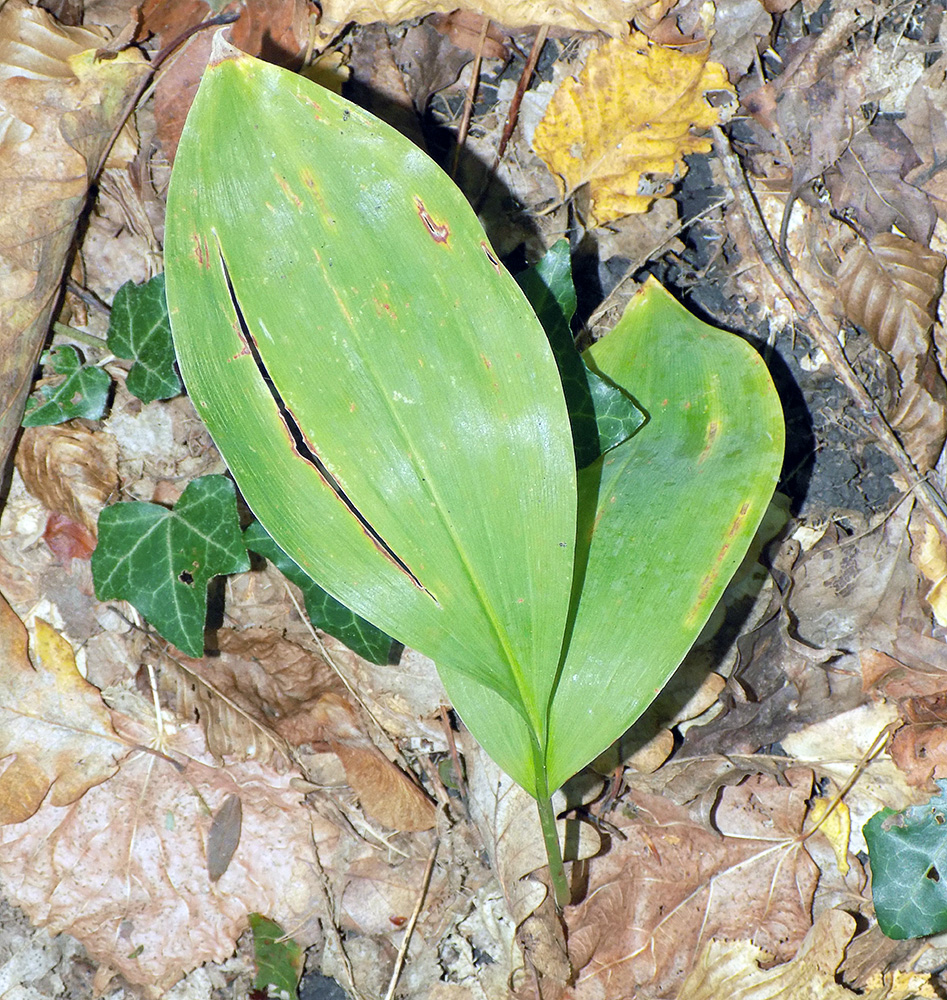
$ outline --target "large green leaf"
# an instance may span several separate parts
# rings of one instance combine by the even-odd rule
[[[636,296],[615,328],[584,355],[591,368],[629,391],[649,416],[644,428],[579,474],[579,521],[573,608],[566,638],[567,652],[551,703],[546,776],[553,791],[615,741],[647,708],[691,647],[745,553],[773,494],[782,459],[784,431],[779,401],[761,357],[742,339],[698,321],[652,279]],[[507,703],[471,678],[456,678],[451,697],[461,690],[464,704],[476,706],[463,717],[475,735],[491,724],[501,729],[515,722]]]
[[[518,287],[496,259],[474,214],[450,180],[410,142],[357,107],[299,77],[225,47],[219,42],[182,133],[169,192],[166,243],[167,294],[175,346],[186,386],[255,515],[288,555],[333,596],[379,627],[435,659],[460,716],[474,718],[480,709],[465,700],[467,680],[498,694],[510,714],[506,726],[470,724],[487,750],[524,788],[544,795],[542,768],[549,701],[557,672],[571,588],[576,510],[575,468],[568,419],[555,362],[539,323]]]

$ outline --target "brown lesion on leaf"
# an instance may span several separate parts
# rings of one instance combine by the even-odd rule
[[[710,420],[707,425],[705,435],[705,444],[703,449],[698,458],[698,465],[702,464],[710,454],[713,449],[714,444],[718,435],[720,426],[719,421],[715,420]]]
[[[303,204],[301,200],[291,189],[286,179],[278,173],[274,172],[274,178],[281,189],[286,196],[295,206],[300,212],[303,208]]]
[[[206,237],[199,233],[192,233],[192,241],[194,245],[193,255],[199,266],[205,270],[209,268],[210,257]]]
[[[713,568],[703,577],[695,600],[684,620],[684,625],[689,628],[695,623],[704,607],[711,591],[719,579],[721,565],[728,553],[735,539],[740,532],[751,508],[750,501],[744,501],[729,527],[726,534],[724,542],[720,548],[715,559]]]
[[[416,196],[415,202],[419,216],[422,221],[428,230],[434,242],[446,245],[448,241],[450,234],[449,226],[445,223],[437,224],[433,219],[426,208],[422,200]]]

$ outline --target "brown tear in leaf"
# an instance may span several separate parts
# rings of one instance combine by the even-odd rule
[[[793,958],[809,927],[812,898],[820,874],[799,839],[812,780],[811,772],[798,768],[786,775],[790,782],[784,788],[768,777],[753,782],[752,787],[725,788],[720,795],[730,837],[695,823],[686,811],[662,798],[636,793],[630,802],[635,814],[616,821],[624,839],[614,839],[611,853],[592,862],[586,900],[565,913],[576,976],[575,998],[675,994],[710,939],[745,935],[747,926],[754,928],[753,942],[780,962]]]
[[[947,437],[947,384],[938,366],[932,335],[937,303],[943,288],[944,255],[895,234],[880,234],[867,246],[859,245],[847,255],[837,275],[839,297],[849,319],[866,330],[876,345],[890,356],[900,376],[901,384],[897,399],[887,416],[918,468],[925,473],[935,464]]]
[[[318,922],[333,919],[321,906],[320,875],[313,848],[317,844],[320,862],[331,872],[339,839],[339,828],[303,806],[301,794],[291,788],[292,773],[281,774],[256,761],[234,762],[221,769],[208,754],[199,727],[191,725],[164,734],[162,749],[175,763],[146,752],[131,752],[111,780],[94,788],[69,806],[56,808],[47,803],[27,822],[0,828],[0,873],[6,897],[25,911],[35,925],[78,937],[94,960],[110,966],[155,999],[190,970],[208,961],[223,961],[232,955],[237,938],[247,929],[249,912],[266,912],[306,947],[319,937]],[[239,795],[243,804],[241,846],[217,884],[209,880],[204,851],[209,809],[216,811],[229,794]],[[129,744],[153,745],[157,738],[154,728],[114,714],[114,726]]]
[[[104,431],[92,432],[74,421],[56,426],[28,428],[23,431],[15,455],[15,463],[28,491],[51,511],[85,526],[94,539],[99,512],[117,495],[119,485],[118,470],[118,447],[115,437]]]
[[[652,45],[644,35],[635,32],[628,39],[610,41],[592,53],[578,79],[568,77],[553,97],[534,134],[533,149],[559,178],[562,195],[568,197],[587,184],[591,201],[590,222],[600,226],[628,214],[645,212],[655,198],[669,194],[674,183],[686,173],[685,154],[710,151],[710,139],[698,134],[721,121],[721,111],[707,100],[710,92],[733,94],[724,68],[708,60],[710,47],[700,54],[688,54]]]
[[[98,690],[79,675],[71,646],[45,622],[36,620],[37,667],[29,661],[27,629],[0,595],[0,824],[20,824],[32,816],[46,799],[52,806],[66,806],[112,775],[126,749],[113,730],[109,713]]]
[[[276,724],[278,732],[293,744],[324,744],[339,757],[345,770],[347,782],[356,794],[365,812],[386,827],[404,832],[413,832],[430,829],[435,824],[435,808],[430,798],[375,746],[359,727],[356,714],[344,698],[327,692],[316,701]]]
[[[212,882],[217,882],[227,870],[239,844],[242,830],[242,802],[239,794],[231,793],[225,799],[214,815],[207,841],[207,867],[209,876]]]
[[[128,102],[151,69],[136,50],[128,50],[96,62],[95,53],[107,40],[107,33],[59,26],[47,13],[22,0],[8,0],[0,9],[0,111],[4,124],[0,138],[0,466],[4,465],[19,425],[39,354],[46,336],[76,224],[85,206],[88,187],[116,127],[122,121]]]

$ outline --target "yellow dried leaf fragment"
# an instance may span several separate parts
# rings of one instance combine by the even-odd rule
[[[673,184],[686,173],[685,154],[710,151],[710,138],[695,134],[720,122],[720,109],[710,104],[707,94],[716,91],[734,95],[723,66],[708,61],[708,52],[689,54],[651,44],[644,35],[635,32],[627,39],[608,42],[592,54],[578,79],[568,78],[555,94],[535,132],[533,149],[559,178],[564,198],[588,183],[591,200],[590,223],[602,226],[625,215],[645,212],[655,197],[667,195]]]

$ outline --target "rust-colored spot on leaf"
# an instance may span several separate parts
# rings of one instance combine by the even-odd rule
[[[427,228],[432,238],[436,243],[447,244],[450,233],[449,226],[445,223],[441,224],[437,224],[429,214],[421,198],[415,197],[415,201],[420,218]]]
[[[698,464],[702,464],[711,452],[715,441],[719,431],[719,422],[715,420],[708,421],[705,437],[705,445],[698,459]]]
[[[734,539],[740,531],[750,509],[751,505],[749,501],[744,501],[735,517],[728,528],[725,541],[720,548],[715,559],[713,567],[702,579],[696,600],[688,612],[684,620],[685,627],[690,627],[694,625],[706,603],[708,596],[719,578],[721,565],[728,553]]]
[[[192,237],[194,244],[194,256],[200,266],[206,269],[209,267],[209,254],[206,240],[200,233],[194,233]]]
[[[291,189],[286,179],[277,173],[274,173],[274,178],[288,199],[292,201],[298,210],[302,210],[303,204],[299,198]]]
[[[492,368],[492,362],[481,352],[480,357],[484,364],[487,369]]]

